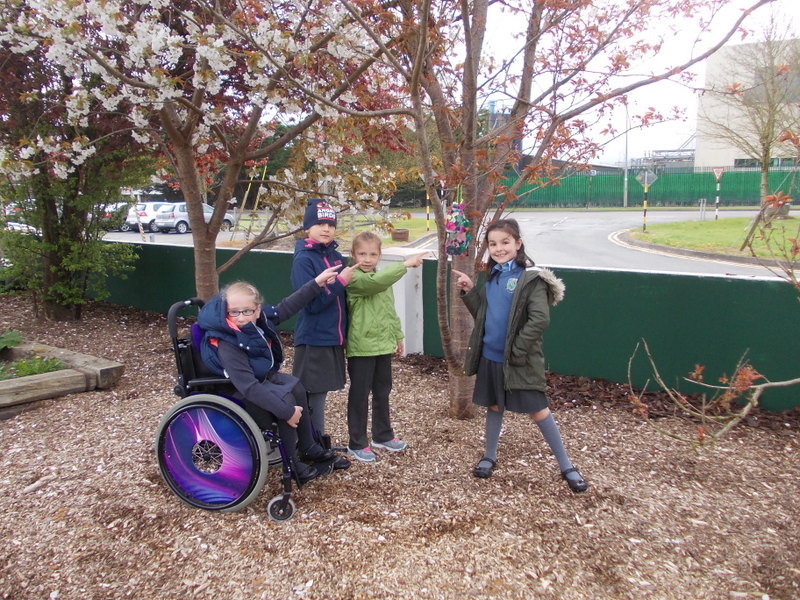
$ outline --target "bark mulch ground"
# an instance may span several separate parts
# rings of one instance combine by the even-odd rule
[[[550,374],[550,397],[569,452],[592,486],[584,495],[572,494],[560,478],[554,461],[533,424],[524,416],[509,414],[501,441],[498,466],[492,479],[476,480],[470,472],[482,452],[482,416],[458,422],[446,414],[446,372],[440,360],[420,356],[394,360],[393,418],[398,435],[409,442],[409,450],[398,454],[381,453],[378,464],[359,464],[306,486],[296,494],[297,513],[289,523],[272,523],[265,514],[266,503],[278,490],[278,469],[271,469],[261,496],[245,510],[222,515],[184,506],[161,481],[152,444],[161,415],[175,402],[173,361],[163,316],[99,303],[87,306],[83,322],[71,324],[38,322],[25,299],[4,296],[0,310],[0,329],[17,328],[27,339],[116,360],[127,365],[122,381],[112,390],[90,392],[48,401],[0,424],[0,512],[0,597],[7,599],[336,599],[595,598],[718,599],[729,598],[790,599],[800,597],[800,510],[797,412],[781,415],[758,413],[711,449],[696,451],[656,432],[631,411],[624,385]],[[327,418],[335,443],[346,444],[345,391],[329,395]],[[671,415],[665,403],[659,424],[679,433],[692,432],[694,424]]]

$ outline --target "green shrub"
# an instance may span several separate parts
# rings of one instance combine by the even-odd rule
[[[0,351],[6,348],[9,348],[17,346],[22,342],[22,337],[19,331],[13,330],[5,330],[0,336]]]

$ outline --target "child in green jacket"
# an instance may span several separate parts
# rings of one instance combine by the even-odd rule
[[[349,320],[346,348],[348,373],[350,380],[347,414],[349,436],[348,453],[361,462],[375,462],[376,457],[367,440],[367,422],[369,395],[372,391],[372,446],[395,452],[404,450],[408,445],[395,437],[390,420],[389,397],[392,387],[391,358],[393,353],[403,351],[403,333],[394,306],[394,298],[391,286],[402,278],[408,268],[421,266],[424,253],[407,258],[403,263],[394,263],[376,272],[381,255],[381,239],[373,232],[363,232],[354,237],[350,258],[361,266],[353,270],[353,277],[347,288],[347,301]]]

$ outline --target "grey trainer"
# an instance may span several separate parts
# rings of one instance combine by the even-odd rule
[[[359,461],[364,462],[374,462],[378,459],[375,454],[369,446],[362,449],[353,449],[348,447],[348,454],[354,457]]]
[[[388,450],[393,452],[397,452],[407,449],[407,443],[401,440],[395,438],[393,439],[382,443],[373,441],[372,445],[376,448]]]

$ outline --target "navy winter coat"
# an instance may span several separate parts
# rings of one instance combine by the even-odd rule
[[[320,294],[300,311],[294,331],[294,346],[308,345],[315,346],[340,346],[345,344],[348,321],[345,298],[345,284],[339,276],[333,283],[325,286]],[[294,289],[298,289],[321,273],[326,268],[343,263],[343,257],[337,250],[338,245],[334,240],[327,245],[310,239],[297,240],[291,273],[291,282]]]
[[[255,324],[249,322],[238,330],[231,328],[226,321],[226,304],[218,293],[200,310],[197,323],[204,332],[200,350],[203,362],[215,373],[229,378],[241,397],[269,411],[280,419],[287,420],[294,412],[294,402],[283,400],[298,382],[297,378],[284,374],[276,374],[284,358],[280,339],[274,325],[289,318],[320,293],[321,288],[312,280],[275,306],[262,304],[262,310]]]

